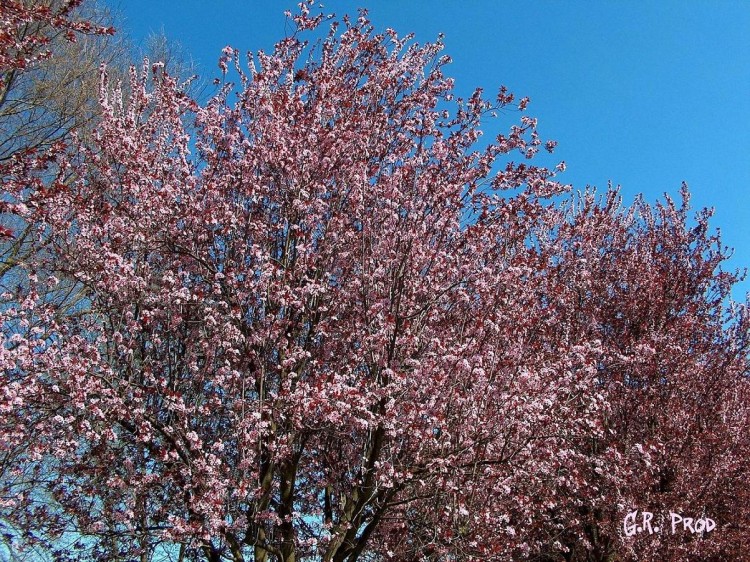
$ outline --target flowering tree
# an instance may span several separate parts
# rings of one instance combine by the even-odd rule
[[[203,107],[185,95],[157,64],[132,71],[129,94],[102,81],[100,131],[94,144],[23,162],[6,171],[5,191],[25,201],[12,210],[54,241],[52,252],[36,257],[45,276],[33,276],[23,302],[3,312],[2,442],[19,449],[2,490],[3,517],[27,533],[17,541],[57,549],[60,559],[153,559],[263,561],[609,559],[613,556],[732,557],[747,549],[747,409],[748,318],[744,307],[722,317],[722,304],[734,278],[717,270],[725,255],[702,216],[691,230],[685,205],[619,207],[614,190],[602,202],[589,193],[558,202],[568,189],[554,181],[554,171],[524,163],[543,145],[529,116],[480,149],[480,122],[497,111],[527,107],[504,89],[490,102],[477,90],[468,100],[453,100],[441,43],[418,45],[390,30],[377,35],[365,17],[336,23],[313,50],[301,39],[322,25],[302,4],[294,34],[242,64],[235,50],[225,49],[219,66],[238,75]],[[620,529],[627,510],[681,506],[714,515],[722,529],[709,536],[624,537]],[[65,279],[86,296],[74,312],[38,295]]]
[[[75,308],[80,299],[67,282],[51,285],[39,282],[45,248],[44,225],[27,223],[21,216],[33,217],[26,205],[28,196],[43,187],[46,172],[64,147],[59,141],[85,120],[85,107],[96,101],[85,98],[88,58],[71,61],[71,54],[85,54],[87,49],[77,47],[82,43],[89,47],[114,31],[80,15],[81,1],[59,0],[43,1],[10,1],[0,3],[0,176],[3,185],[0,201],[0,284],[1,290],[0,321],[2,327],[0,355],[2,399],[0,409],[2,413],[0,448],[0,506],[0,558],[16,560],[41,558],[40,550],[28,551],[25,559],[14,544],[25,535],[34,535],[46,527],[44,521],[34,519],[26,526],[14,525],[24,520],[16,509],[25,494],[34,494],[37,502],[48,501],[43,484],[50,473],[43,462],[28,462],[36,458],[28,431],[30,417],[42,415],[41,410],[29,410],[35,398],[23,388],[23,375],[36,376],[44,372],[53,373],[58,366],[51,348],[49,353],[41,352],[46,336],[54,330],[56,317]],[[64,75],[67,80],[55,84],[54,91],[47,87],[53,75]]]
[[[599,340],[594,391],[604,395],[606,406],[590,422],[603,432],[579,441],[576,451],[589,460],[578,462],[554,494],[573,500],[556,507],[552,515],[573,558],[607,560],[614,554],[624,559],[705,560],[741,559],[748,550],[748,535],[743,527],[749,505],[742,480],[747,477],[748,386],[747,381],[748,309],[735,306],[726,316],[722,309],[737,275],[719,271],[726,254],[717,235],[708,234],[709,211],[697,214],[694,227],[688,224],[689,194],[683,185],[681,205],[668,198],[653,209],[640,200],[624,210],[615,191],[598,201],[591,192],[570,203],[550,225],[559,232],[540,246],[548,261],[535,268],[546,284],[541,293],[548,302],[546,315],[571,341]],[[662,529],[630,538],[623,533],[624,515],[634,510],[654,513],[653,527]],[[713,535],[699,535],[682,525],[673,530],[671,512],[695,520],[707,517],[718,522]]]

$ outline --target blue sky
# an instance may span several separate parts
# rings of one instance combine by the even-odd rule
[[[377,29],[391,27],[401,34],[415,32],[417,42],[431,41],[444,32],[445,51],[453,60],[446,73],[455,78],[458,94],[467,94],[480,85],[491,95],[503,83],[520,97],[530,96],[529,114],[538,117],[541,137],[559,141],[554,160],[565,160],[569,168],[560,179],[579,189],[591,184],[604,189],[609,181],[620,185],[627,204],[640,192],[652,203],[666,192],[676,197],[682,180],[690,184],[693,208],[715,207],[713,226],[721,229],[724,244],[736,249],[729,268],[750,267],[750,2],[662,0],[657,2],[617,1],[596,2],[460,0],[323,0],[324,13],[353,14],[363,5]],[[151,33],[163,30],[167,37],[180,42],[197,64],[199,73],[209,80],[219,75],[217,62],[221,49],[227,44],[244,51],[270,48],[290,30],[282,12],[295,7],[294,0],[108,0],[124,16],[120,28],[138,44]],[[743,282],[734,293],[734,299],[744,300],[750,281]]]

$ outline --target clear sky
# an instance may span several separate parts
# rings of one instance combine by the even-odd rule
[[[418,42],[433,41],[442,31],[447,54],[454,60],[445,73],[455,78],[458,94],[467,94],[479,85],[492,95],[502,83],[519,96],[531,97],[528,114],[538,117],[541,137],[559,141],[554,159],[567,161],[568,170],[559,178],[579,189],[591,184],[605,189],[608,181],[621,185],[626,204],[639,192],[651,203],[666,192],[676,196],[683,179],[693,192],[693,207],[715,207],[714,227],[720,227],[725,244],[735,249],[730,268],[750,267],[750,2],[725,0],[593,1],[405,0],[323,0],[324,12],[340,16],[366,6],[376,29],[391,27],[401,34],[414,32]],[[242,51],[268,49],[290,29],[282,12],[296,7],[295,0],[107,0],[123,17],[121,27],[137,44],[153,32],[163,31],[169,39],[179,41],[197,64],[199,73],[209,81],[220,74],[216,63],[223,47],[230,44]],[[750,284],[747,280],[734,293],[734,299],[743,300]]]

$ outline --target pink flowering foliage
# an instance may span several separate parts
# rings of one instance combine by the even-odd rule
[[[34,2],[19,0],[4,0],[0,5],[0,92],[4,89],[6,82],[6,74],[25,70],[39,61],[50,56],[53,52],[48,48],[50,41],[50,31],[63,34],[70,41],[75,41],[77,34],[113,34],[115,29],[99,26],[86,19],[75,19],[75,10],[82,4],[84,0],[65,0],[42,2]]]
[[[76,11],[84,0],[55,0],[47,2],[4,0],[0,5],[0,109],[8,100],[8,95],[13,89],[14,77],[33,68],[37,63],[53,55],[51,45],[54,36],[62,35],[69,41],[74,42],[79,34],[95,34],[102,35],[114,33],[114,29],[99,26],[90,21],[76,17]],[[22,147],[16,155],[14,150],[0,160],[0,178],[16,177],[19,171],[24,171],[29,178],[29,170],[34,167],[37,172],[44,169],[53,155],[62,148],[58,143],[43,155],[35,154],[32,148]],[[0,200],[0,213],[14,214],[11,203],[19,203],[11,195],[11,189],[4,187],[3,196]],[[0,243],[15,238],[17,225],[1,224],[0,229]],[[4,120],[12,118],[14,110],[7,108],[9,113],[0,112],[0,126]],[[0,127],[2,134],[7,136],[8,131]],[[3,144],[14,139],[3,138]]]
[[[132,71],[129,94],[103,80],[98,138],[75,153],[60,150],[44,165],[35,159],[7,174],[3,189],[26,197],[13,211],[54,241],[53,250],[39,257],[50,277],[33,279],[22,297],[5,294],[0,402],[2,454],[8,453],[0,494],[2,522],[24,532],[13,540],[56,551],[61,559],[254,561],[457,560],[737,560],[749,549],[748,316],[745,307],[723,308],[736,276],[720,271],[726,253],[700,213],[691,229],[686,189],[681,203],[621,205],[616,191],[570,195],[549,170],[527,162],[545,143],[524,111],[528,102],[502,89],[493,101],[477,90],[469,99],[454,99],[441,43],[419,45],[391,30],[376,34],[365,16],[336,23],[313,48],[302,40],[323,23],[302,4],[295,34],[244,61],[229,47],[220,56],[226,86],[204,106],[188,98],[158,66]],[[718,522],[713,533],[624,537],[622,519],[634,509],[705,514]],[[40,289],[62,279],[86,295],[75,310],[60,307]],[[478,144],[482,120],[519,113],[519,122],[489,143]]]
[[[61,510],[52,508],[46,487],[53,472],[53,461],[48,451],[61,444],[50,420],[56,415],[55,404],[69,400],[55,383],[58,379],[86,372],[84,356],[87,343],[74,333],[67,339],[61,335],[70,329],[57,323],[60,315],[75,309],[80,299],[71,298],[71,283],[56,278],[43,268],[50,258],[44,243],[47,231],[43,221],[37,221],[38,205],[43,202],[48,189],[49,170],[57,168],[57,159],[66,148],[60,141],[42,150],[25,147],[9,153],[0,163],[0,338],[0,552],[14,560],[23,555],[12,548],[19,540],[35,547],[40,536],[50,530],[56,534],[66,516]],[[32,69],[42,60],[52,55],[52,40],[60,35],[73,42],[81,34],[110,34],[114,31],[76,16],[81,0],[38,2],[8,0],[0,3],[0,106],[4,105],[18,75]],[[0,116],[2,120],[12,118],[13,111]]]

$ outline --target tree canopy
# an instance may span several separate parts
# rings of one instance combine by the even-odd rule
[[[111,82],[103,71],[93,138],[20,150],[1,164],[6,245],[18,220],[46,245],[23,259],[24,279],[2,295],[0,362],[0,523],[8,552],[44,553],[54,560],[348,561],[363,560],[740,560],[750,548],[748,356],[750,318],[746,307],[727,300],[737,275],[721,270],[727,252],[708,225],[709,211],[690,214],[688,189],[657,204],[623,205],[616,189],[575,192],[555,179],[560,170],[531,164],[539,149],[553,150],[526,112],[528,102],[502,89],[490,99],[480,89],[467,99],[454,99],[442,42],[420,44],[389,29],[378,33],[365,16],[329,22],[303,5],[290,18],[296,29],[270,52],[241,57],[228,46],[219,58],[225,80],[207,103],[193,99],[158,62],[131,69],[129,87]],[[13,35],[14,25],[35,18],[74,32],[91,30],[58,14],[2,3],[1,70],[16,73],[26,44]],[[622,522],[634,510],[652,513],[662,531],[628,536]],[[516,121],[489,143],[479,137],[489,119]],[[699,532],[684,519],[716,522],[714,530]],[[60,295],[60,286],[81,296],[72,304]],[[684,520],[672,533],[670,511]]]

